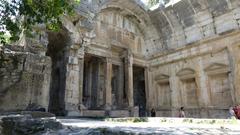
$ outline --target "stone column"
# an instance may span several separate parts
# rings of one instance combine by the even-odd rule
[[[177,78],[175,68],[174,66],[176,65],[171,65],[171,67],[169,67],[171,71],[171,74],[169,79],[171,94],[172,111],[172,116],[175,117],[177,116],[179,108],[183,105],[182,104],[181,91],[180,93],[181,89],[179,87],[179,81],[180,81],[178,77]]]
[[[229,46],[228,47],[228,52],[230,64],[230,69],[231,71],[229,75],[230,75],[230,80],[232,87],[232,88],[231,92],[234,104],[234,105],[239,104],[240,104],[240,83],[239,85],[240,79],[240,55],[239,50],[240,52],[239,43],[240,42],[235,42],[235,43]]]
[[[105,83],[106,87],[105,85],[106,91],[106,102],[105,106],[106,108],[104,109],[108,110],[111,110],[112,100],[112,88],[111,84],[112,78],[112,62],[110,58],[106,58],[106,72]]]
[[[76,54],[77,51],[71,48],[67,48],[66,59],[66,70],[65,93],[65,110],[67,111],[67,115],[70,116],[78,116],[79,114],[78,110],[79,100],[79,67],[78,58]]]
[[[79,48],[78,54],[78,58],[79,74],[79,83],[78,81],[79,85],[79,104],[78,109],[81,111],[86,108],[84,107],[83,102],[83,85],[84,81],[83,83],[84,79],[84,50],[82,47],[80,50]]]
[[[149,110],[151,109],[151,105],[149,100],[151,99],[150,94],[150,88],[151,90],[150,85],[150,81],[151,83],[150,78],[151,80],[149,68],[145,68],[144,73],[145,81],[145,85],[146,99],[146,109]]]
[[[126,84],[125,82],[126,86],[128,99],[128,104],[130,108],[134,107],[133,91],[133,57],[131,53],[129,52],[127,52],[127,55],[125,59],[125,78]]]
[[[78,63],[79,67],[79,104],[82,104],[83,100],[83,77],[84,63],[84,59],[83,58],[79,58],[78,61],[79,65]]]
[[[124,87],[124,64],[122,63],[119,68],[120,68],[118,75],[119,73],[119,80],[118,84],[119,84],[118,91],[117,94],[118,92],[117,101],[118,105],[122,106],[124,103],[124,90],[125,92]]]
[[[209,92],[207,86],[207,77],[204,71],[203,63],[202,62],[202,58],[199,58],[198,69],[196,71],[197,76],[196,80],[199,87],[199,103],[200,107],[206,107],[210,105],[211,104],[210,101]]]
[[[198,88],[198,100],[200,109],[200,113],[201,117],[209,117],[208,114],[208,108],[211,104],[209,92],[209,90],[207,86],[207,76],[204,70],[202,59],[203,58],[198,58],[198,65],[196,69],[196,81]]]

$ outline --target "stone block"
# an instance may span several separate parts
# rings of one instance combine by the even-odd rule
[[[103,110],[84,110],[83,112],[83,116],[90,117],[105,117],[105,111]]]
[[[69,64],[78,64],[78,58],[77,57],[73,57],[69,56],[68,61]]]
[[[186,38],[187,36],[186,41],[187,43],[191,43],[197,41],[201,39],[203,35],[202,34],[199,27],[195,25],[196,26],[189,27],[184,30],[185,32]]]
[[[129,110],[112,110],[114,111],[110,111],[110,117],[130,117],[129,114]]]
[[[173,116],[172,115],[172,111],[170,110],[162,110],[160,111],[156,111],[156,117],[175,117]]]

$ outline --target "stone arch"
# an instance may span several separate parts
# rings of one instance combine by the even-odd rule
[[[153,50],[157,50],[155,48],[157,43],[155,42],[159,40],[159,36],[156,29],[152,23],[152,21],[146,9],[137,2],[132,0],[126,0],[116,1],[108,0],[110,1],[106,2],[102,5],[100,7],[98,11],[95,15],[94,19],[96,19],[96,16],[102,12],[111,9],[117,9],[121,11],[119,13],[123,14],[124,16],[128,16],[131,18],[133,18],[133,20],[136,24],[137,25],[139,30],[140,30],[144,40],[144,44],[142,48],[144,56],[145,55],[150,55]]]
[[[110,49],[116,50],[129,49],[133,52],[136,53],[143,54],[145,42],[146,32],[144,23],[139,18],[139,17],[134,14],[126,9],[119,7],[107,7],[98,12],[95,18],[94,30],[93,30],[96,34],[95,38],[94,39],[97,43],[104,44]]]
[[[223,29],[218,23],[225,17],[224,14],[228,14],[232,9],[236,9],[240,2],[236,1],[224,0],[216,2],[218,0],[182,0],[172,5],[170,4],[165,7],[162,6],[155,10],[151,12],[150,11],[150,15],[161,39],[159,43],[161,43],[166,47],[159,51],[167,49],[172,49],[189,44],[193,43],[197,41],[223,32],[231,29],[235,29],[238,27],[235,23],[230,27]],[[229,17],[229,22],[233,20],[234,23],[235,21],[234,17]],[[158,44],[159,46],[162,44]],[[225,22],[228,23],[228,21]]]
[[[122,12],[122,14],[129,15],[137,20],[139,26],[142,30],[145,37],[147,38],[149,36],[154,36],[156,33],[153,32],[156,32],[153,28],[152,22],[150,17],[146,10],[140,5],[139,4],[139,3],[131,1],[131,0],[113,1],[109,0],[111,1],[105,3],[105,4],[101,6],[99,11],[96,15],[100,13],[105,10],[112,9],[110,8],[120,9]],[[149,34],[151,33],[155,33],[153,34]]]

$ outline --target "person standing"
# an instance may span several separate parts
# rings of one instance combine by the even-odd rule
[[[235,118],[233,119],[237,118],[234,110],[233,107],[230,107],[229,110],[229,117],[230,119]]]
[[[152,108],[151,113],[151,117],[156,117],[156,112],[154,108]]]
[[[233,109],[235,113],[236,118],[239,119],[240,119],[240,105],[238,105],[233,108]]]
[[[181,118],[185,118],[185,116],[184,107],[181,107],[179,111],[179,117]]]

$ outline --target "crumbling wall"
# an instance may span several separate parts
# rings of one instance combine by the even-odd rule
[[[43,56],[38,55],[25,52],[21,52],[24,50],[20,47],[16,47],[19,49],[12,49],[15,47],[10,47],[10,49],[7,47],[2,47],[0,51],[0,111],[9,111],[24,110],[30,103],[34,103],[43,107],[47,109],[48,108],[49,92],[50,81],[51,69],[51,61],[49,57]]]

